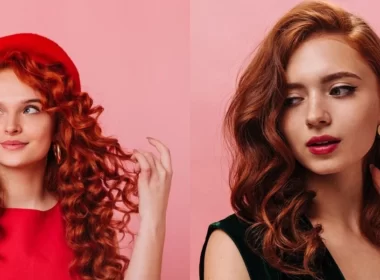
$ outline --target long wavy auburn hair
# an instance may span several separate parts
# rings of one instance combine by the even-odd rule
[[[226,139],[231,152],[232,163],[230,171],[231,203],[238,216],[250,224],[246,237],[250,248],[259,254],[272,266],[289,275],[309,275],[316,278],[321,277],[318,261],[325,248],[320,237],[322,226],[305,228],[305,218],[315,195],[306,189],[303,183],[304,168],[295,159],[279,127],[286,96],[286,70],[289,59],[296,49],[311,36],[327,34],[340,36],[351,46],[360,53],[376,75],[380,79],[380,39],[365,21],[341,8],[323,1],[308,1],[300,3],[283,16],[275,25],[256,50],[252,60],[240,77],[236,92],[233,97],[224,120]],[[380,150],[377,139],[366,157],[363,165],[364,181],[364,200],[361,218],[361,228],[366,237],[376,246],[380,246],[380,198],[373,185],[368,169],[369,162],[379,166]]]
[[[58,164],[51,147],[47,156],[47,164],[44,181],[46,189],[59,199],[66,226],[66,236],[67,242],[74,254],[74,259],[70,266],[71,270],[83,280],[122,280],[130,260],[119,253],[118,234],[134,236],[128,226],[132,214],[138,212],[138,206],[135,199],[137,195],[136,176],[126,165],[131,161],[131,155],[123,151],[117,139],[103,136],[97,120],[104,109],[100,106],[93,106],[93,101],[87,92],[74,92],[74,81],[69,77],[61,64],[54,64],[46,65],[35,62],[25,53],[13,51],[6,54],[0,62],[0,69],[12,69],[21,81],[38,91],[42,96],[43,108],[55,119],[55,126],[53,138],[54,144],[59,144],[62,161]],[[2,195],[0,195],[0,215],[6,211]],[[119,220],[113,219],[114,210],[121,212],[123,217]]]

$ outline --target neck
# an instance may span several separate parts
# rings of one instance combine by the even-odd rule
[[[44,178],[46,165],[46,161],[43,161],[29,166],[25,166],[21,168],[11,168],[4,166],[0,166],[1,189],[4,191],[4,202],[6,208],[20,208],[44,210],[51,208],[54,203],[52,200],[52,196],[48,194],[44,186]]]
[[[350,230],[356,233],[360,233],[360,219],[362,207],[363,189],[363,174],[361,164],[353,166],[339,173],[327,175],[318,175],[314,173],[307,174],[307,188],[316,192],[316,197],[314,198],[310,213],[310,218],[313,223],[317,224],[321,224],[325,227],[329,227],[340,228],[346,230]]]

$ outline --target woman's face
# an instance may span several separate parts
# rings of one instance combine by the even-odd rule
[[[346,168],[360,163],[373,144],[376,136],[377,126],[380,122],[379,90],[377,78],[360,54],[337,36],[321,36],[312,38],[302,44],[294,53],[290,59],[287,69],[288,98],[281,123],[281,128],[296,158],[304,167],[317,174],[330,174],[340,172]],[[314,143],[307,143],[311,138],[324,135],[330,137],[315,139]]]
[[[40,94],[27,85],[20,81],[12,70],[7,69],[0,71],[0,165],[9,168],[19,168],[38,163],[45,159],[52,142],[53,124],[52,118],[48,113],[41,111],[42,105],[40,101]]]

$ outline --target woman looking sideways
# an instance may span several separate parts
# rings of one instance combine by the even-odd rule
[[[201,256],[200,269],[200,278],[224,280],[231,279],[326,279],[330,280],[349,279],[355,280],[380,279],[380,196],[376,188],[380,183],[379,170],[374,166],[380,166],[380,39],[364,20],[330,3],[319,1],[307,1],[299,4],[283,16],[264,39],[241,78],[225,119],[225,126],[232,149],[233,161],[230,175],[231,201],[235,214],[210,225]]]
[[[148,142],[157,149],[160,156],[140,150],[129,152],[123,151],[117,139],[103,135],[97,120],[103,110],[102,106],[93,106],[93,101],[87,92],[82,92],[77,68],[62,48],[48,38],[34,34],[16,34],[0,38],[0,249],[0,270],[2,279],[46,279],[67,280],[71,279],[94,280],[118,279],[135,280],[160,280],[161,263],[165,234],[165,217],[172,175],[171,157],[168,148],[158,140],[149,137]],[[140,213],[141,221],[131,259],[119,253],[119,234],[131,234],[129,222],[133,213]],[[122,214],[121,220],[113,219],[115,210]],[[139,200],[134,199],[137,194]]]

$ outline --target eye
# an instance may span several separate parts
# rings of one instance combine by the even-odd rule
[[[302,101],[302,98],[300,97],[288,97],[290,98],[286,98],[285,101],[284,105],[287,107],[289,107],[297,104]]]
[[[341,96],[345,96],[353,94],[356,90],[357,87],[345,85],[343,86],[338,86],[331,89],[330,94],[331,95],[340,97]]]
[[[28,106],[24,109],[24,113],[27,114],[34,114],[40,112],[40,109],[34,106]]]

